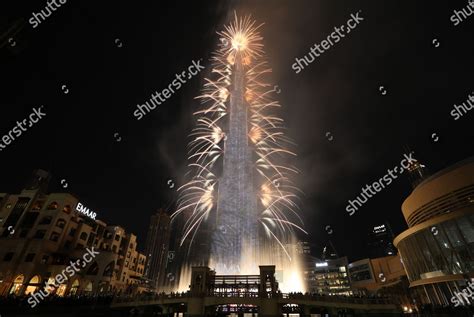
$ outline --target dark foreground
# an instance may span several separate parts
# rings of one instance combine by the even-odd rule
[[[114,310],[110,308],[113,298],[112,296],[99,296],[95,297],[77,296],[75,297],[55,297],[47,298],[34,308],[27,302],[27,298],[0,298],[0,317],[47,316],[53,316],[62,317],[71,316],[75,317],[84,316],[90,317],[109,316],[113,317],[117,316],[174,316],[172,315],[163,314],[157,309],[150,308],[146,311],[130,310]],[[422,317],[474,317],[474,306],[465,308],[443,307],[424,307],[422,312],[410,314],[383,314],[383,316],[379,313],[358,315],[350,314],[313,315],[311,317],[413,317],[417,316]],[[224,314],[216,314],[211,316],[227,316]],[[244,316],[243,313],[238,316]]]

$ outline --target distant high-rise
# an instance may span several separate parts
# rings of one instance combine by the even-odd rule
[[[414,159],[412,159],[412,160],[407,163],[409,163],[408,170],[408,176],[413,189],[417,187],[421,182],[428,177],[428,172],[425,165],[421,164],[418,160]]]
[[[145,274],[148,279],[152,281],[152,288],[159,290],[163,288],[165,284],[166,273],[166,269],[168,258],[168,254],[170,238],[170,216],[164,211],[161,208],[157,213],[151,216],[149,229],[148,230],[146,245],[146,250],[147,262],[145,270]]]
[[[339,258],[339,256],[331,240],[329,240],[328,245],[325,246],[322,251],[321,258],[322,260],[335,259]]]
[[[392,242],[394,238],[394,236],[389,223],[384,223],[374,227],[370,232],[368,237],[369,255],[372,258],[379,258],[387,256],[395,255],[397,252]]]

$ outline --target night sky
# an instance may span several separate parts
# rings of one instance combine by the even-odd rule
[[[199,103],[195,99],[210,68],[190,80],[173,96],[138,122],[133,115],[136,105],[144,103],[154,91],[160,91],[195,60],[204,59],[204,66],[220,41],[217,33],[234,13],[249,14],[264,24],[261,30],[269,63],[273,67],[272,82],[280,88],[279,100],[283,106],[279,114],[284,119],[290,136],[297,144],[298,157],[292,163],[302,171],[296,182],[303,192],[301,207],[309,235],[300,238],[312,242],[316,257],[331,238],[339,254],[357,260],[368,256],[367,235],[372,227],[388,221],[396,235],[407,228],[400,207],[412,188],[405,174],[371,199],[351,217],[346,211],[347,200],[354,200],[362,188],[384,176],[388,169],[398,165],[409,148],[432,173],[474,154],[472,144],[474,111],[455,121],[450,114],[454,104],[463,103],[473,91],[473,16],[456,26],[449,20],[453,12],[467,7],[468,1],[356,1],[336,3],[332,1],[142,1],[68,1],[34,29],[28,21],[33,13],[45,8],[47,1],[2,1],[0,5],[0,62],[1,80],[0,137],[42,104],[47,116],[0,152],[0,192],[18,193],[34,169],[39,168],[52,172],[51,192],[71,192],[109,224],[118,224],[137,234],[143,250],[149,216],[160,207],[173,209],[178,186],[183,182],[186,171],[186,148],[193,125],[193,112]],[[302,58],[314,44],[320,42],[360,10],[363,20],[359,26],[297,75],[291,67],[296,57]],[[62,178],[69,184],[67,190],[61,187]],[[170,178],[176,185],[171,190],[167,183]],[[330,236],[324,228],[329,225],[333,232]]]

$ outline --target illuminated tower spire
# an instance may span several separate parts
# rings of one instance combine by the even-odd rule
[[[219,181],[218,192],[216,226],[212,237],[211,252],[211,257],[216,264],[216,271],[239,272],[240,261],[242,257],[243,239],[247,240],[250,248],[257,250],[258,225],[257,198],[253,177],[254,169],[253,154],[248,135],[249,129],[249,106],[244,98],[245,90],[245,71],[242,63],[241,54],[237,54],[234,66],[233,78],[228,109],[228,120],[224,145],[224,158],[222,175]]]
[[[297,257],[289,246],[294,238],[294,229],[303,230],[297,202],[297,189],[291,181],[292,175],[299,171],[287,163],[296,155],[286,148],[293,144],[284,134],[283,120],[274,113],[281,106],[272,97],[275,91],[264,79],[271,71],[264,57],[262,39],[258,31],[261,25],[257,25],[248,17],[239,19],[236,15],[234,21],[220,33],[221,43],[218,50],[213,53],[210,79],[206,77],[201,96],[196,97],[201,101],[202,108],[194,113],[197,117],[189,148],[190,171],[193,178],[180,188],[178,208],[171,216],[187,215],[181,242],[189,241],[190,250],[198,234],[210,230],[210,264],[217,272],[226,274],[257,273],[259,265],[277,265],[277,269],[293,272]],[[296,286],[297,282],[293,279],[291,283]],[[203,231],[204,223],[208,229]]]

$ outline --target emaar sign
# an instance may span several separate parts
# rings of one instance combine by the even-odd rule
[[[96,213],[91,210],[90,210],[79,202],[76,207],[76,211],[77,211],[86,216],[94,220],[95,220],[96,214]]]

